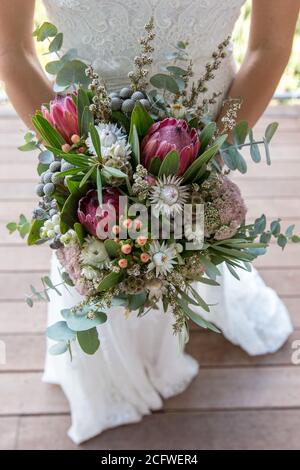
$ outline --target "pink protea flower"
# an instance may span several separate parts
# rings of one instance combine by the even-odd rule
[[[58,95],[55,99],[50,102],[50,110],[45,105],[41,108],[43,116],[61,135],[67,143],[72,144],[72,136],[79,134],[79,130],[77,113],[77,109],[71,95],[62,96]]]
[[[196,129],[189,127],[186,121],[173,118],[167,118],[162,121],[153,124],[144,138],[142,142],[142,162],[145,167],[149,168],[151,161],[157,155],[162,161],[170,151],[174,150],[178,152],[180,156],[180,163],[178,175],[182,175],[195,159],[198,154],[200,146],[199,138]]]
[[[109,205],[114,209],[111,212],[112,220],[116,223],[114,219],[115,215],[118,219],[119,213],[119,200],[120,192],[115,188],[109,187],[105,187],[102,191],[102,200],[104,208],[102,210],[99,206],[98,196],[96,190],[90,190],[84,197],[80,199],[77,212],[79,221],[91,235],[97,236],[97,227],[100,221],[109,216]]]

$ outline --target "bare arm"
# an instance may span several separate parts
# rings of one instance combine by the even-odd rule
[[[30,127],[31,121],[30,117],[41,104],[50,100],[53,96],[51,85],[43,72],[36,54],[32,35],[35,0],[1,0],[0,5],[0,79],[4,81],[7,94],[16,110],[25,123]]]
[[[229,96],[233,98],[242,98],[243,102],[239,115],[238,120],[246,120],[252,128],[265,110],[275,91],[288,62],[292,46],[295,28],[300,6],[300,0],[253,0],[251,27],[247,52],[242,65],[233,83],[229,92]]]

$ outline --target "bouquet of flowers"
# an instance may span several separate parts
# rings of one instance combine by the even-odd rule
[[[226,99],[221,126],[209,118],[209,107],[217,101],[218,93],[206,98],[207,85],[225,57],[229,38],[219,45],[206,66],[204,75],[193,82],[193,64],[188,55],[186,43],[180,42],[169,57],[173,61],[163,71],[149,78],[148,67],[152,62],[154,30],[151,18],[140,41],[141,53],[135,58],[134,69],[128,75],[128,87],[109,93],[105,84],[93,68],[76,59],[76,50],[60,55],[63,38],[54,25],[46,22],[33,33],[39,42],[50,38],[49,52],[56,53],[58,59],[47,64],[46,70],[56,77],[54,86],[57,96],[35,113],[31,121],[37,133],[27,132],[22,150],[39,150],[37,195],[40,199],[30,223],[22,214],[19,223],[10,222],[8,229],[12,232],[18,229],[23,237],[27,236],[28,246],[49,243],[61,264],[61,284],[55,286],[48,276],[42,277],[43,289],[39,291],[31,285],[31,294],[25,299],[30,307],[35,299],[49,299],[48,290],[59,292],[60,286],[74,286],[83,297],[82,303],[61,312],[62,320],[47,329],[47,335],[57,342],[50,348],[53,355],[71,351],[71,343],[76,340],[87,354],[94,354],[100,345],[97,326],[107,321],[108,308],[115,305],[124,306],[125,315],[133,311],[142,317],[162,302],[164,311],[174,315],[174,332],[186,341],[189,320],[214,331],[219,330],[194,311],[196,306],[209,313],[209,306],[198,293],[197,282],[218,286],[219,264],[225,263],[231,274],[238,278],[237,268],[250,270],[252,261],[264,252],[273,235],[283,248],[289,240],[299,241],[291,226],[281,234],[280,220],[275,220],[268,229],[264,214],[252,224],[246,224],[246,207],[238,187],[229,177],[230,171],[235,170],[245,173],[248,167],[240,149],[248,146],[254,163],[261,160],[259,144],[263,145],[269,163],[269,143],[277,128],[277,123],[269,124],[262,140],[256,141],[246,122],[235,122],[242,100]],[[227,141],[230,132],[233,142]]]

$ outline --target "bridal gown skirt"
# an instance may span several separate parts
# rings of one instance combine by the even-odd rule
[[[143,416],[162,407],[162,400],[184,391],[198,372],[198,364],[192,357],[180,351],[178,339],[172,332],[173,314],[154,310],[142,318],[137,318],[134,312],[126,320],[122,308],[109,309],[107,323],[99,327],[100,348],[94,356],[85,355],[75,343],[73,347],[73,359],[71,363],[68,353],[61,356],[51,356],[47,353],[44,381],[60,385],[70,404],[72,424],[69,433],[70,438],[78,444],[109,428],[128,423],[139,422]],[[197,283],[197,289],[207,302],[215,305],[205,317],[216,324],[230,341],[246,350],[251,356],[273,352],[280,348],[292,331],[292,327],[287,310],[274,291],[266,286],[256,271],[248,272],[240,270],[241,281],[237,281],[227,270],[222,268],[221,287],[212,287]],[[72,306],[80,301],[82,297],[72,288],[70,293],[64,292],[61,297],[53,295],[49,306],[48,321],[49,325],[61,320],[60,310]],[[52,260],[52,280],[59,282],[58,263],[55,256]],[[199,313],[204,316],[204,312],[199,308]]]

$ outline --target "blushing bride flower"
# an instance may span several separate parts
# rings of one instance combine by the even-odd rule
[[[109,262],[109,257],[104,245],[103,241],[93,237],[88,236],[82,248],[80,256],[81,265],[94,267],[99,269],[103,268],[107,266]]]
[[[172,244],[168,245],[164,242],[161,244],[156,240],[151,243],[149,248],[149,252],[151,259],[151,261],[148,266],[148,271],[155,270],[157,276],[161,275],[165,275],[173,269],[173,265],[177,263],[176,259],[178,254],[177,253],[176,245]]]
[[[123,133],[122,129],[115,124],[108,123],[110,124],[99,123],[96,127],[100,140],[101,146],[101,153],[104,158],[110,156],[119,156],[123,158],[130,155],[131,150],[130,146],[127,142],[127,136]],[[86,141],[87,146],[90,152],[95,155],[96,153],[90,134]]]
[[[154,210],[156,214],[161,213],[167,216],[179,214],[182,210],[184,205],[187,201],[189,194],[187,186],[180,186],[182,179],[172,175],[167,176],[163,174],[163,177],[157,179],[154,185],[151,189],[150,196],[150,200]]]

